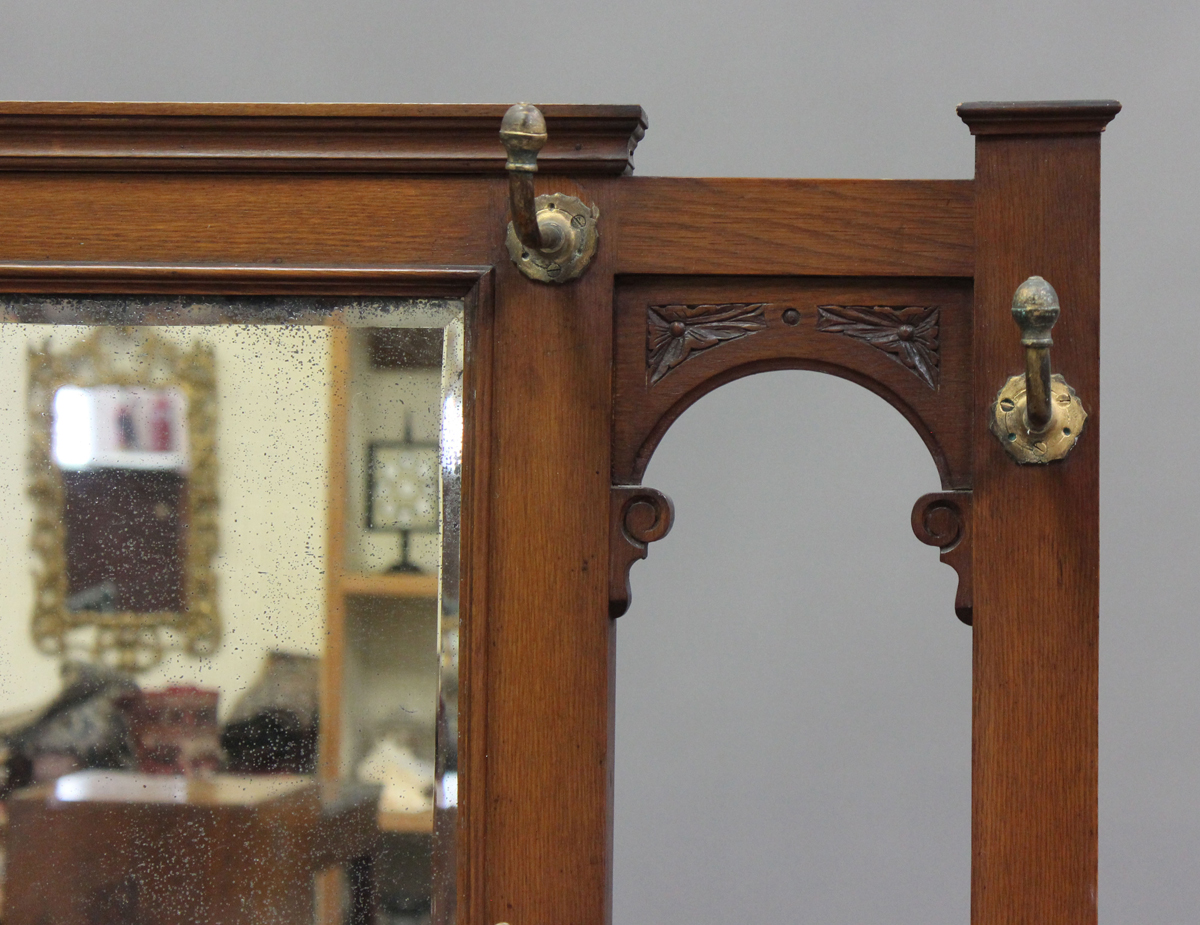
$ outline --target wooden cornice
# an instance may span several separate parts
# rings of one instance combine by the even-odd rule
[[[0,102],[0,171],[185,172],[429,175],[442,174],[502,174],[506,154],[497,136],[506,105],[256,104],[100,103]],[[632,152],[646,131],[647,118],[640,106],[548,105],[541,108],[547,119],[549,141],[539,156],[539,171],[552,174],[619,175],[632,172]]]
[[[1120,110],[1122,105],[1114,100],[1088,100],[1083,101],[1009,102],[971,102],[961,104],[957,109],[959,116],[968,126],[972,135],[1047,135],[1100,133]]]

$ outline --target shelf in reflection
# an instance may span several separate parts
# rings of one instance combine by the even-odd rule
[[[436,599],[438,591],[438,576],[433,574],[389,573],[353,573],[341,575],[339,581],[342,592],[349,595],[364,596]]]

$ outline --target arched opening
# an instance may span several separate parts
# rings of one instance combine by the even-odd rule
[[[884,401],[847,381],[813,372],[779,371],[738,380],[707,396],[676,421],[657,448],[644,479],[676,501],[676,526],[633,571],[633,605],[618,624],[615,757],[614,922],[766,921],[932,923],[965,921],[969,916],[971,686],[971,633],[953,616],[955,574],[910,532],[909,513],[916,497],[939,488],[938,474],[920,435]]]

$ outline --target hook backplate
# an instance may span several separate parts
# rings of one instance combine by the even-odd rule
[[[1011,376],[998,394],[992,408],[990,428],[1005,449],[1019,464],[1043,464],[1062,459],[1070,453],[1082,432],[1087,415],[1073,388],[1058,374],[1053,375],[1051,382],[1051,402],[1052,416],[1049,424],[1042,432],[1034,433],[1030,432],[1026,409],[1026,375]]]
[[[558,193],[537,196],[535,202],[538,225],[543,239],[551,246],[541,251],[526,246],[520,241],[513,223],[509,223],[506,242],[511,258],[525,276],[537,281],[555,283],[567,282],[581,275],[596,252],[599,237],[597,225],[600,210],[595,206],[588,206],[575,197]]]

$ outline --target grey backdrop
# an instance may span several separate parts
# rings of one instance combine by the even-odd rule
[[[0,97],[38,99],[482,102],[640,102],[652,123],[637,156],[639,174],[779,176],[970,177],[973,141],[953,110],[963,99],[1119,98],[1126,106],[1104,138],[1104,459],[1102,473],[1101,922],[1195,923],[1200,915],[1200,686],[1194,677],[1198,651],[1196,426],[1200,184],[1197,179],[1200,5],[1177,2],[1012,2],[988,8],[946,0],[814,2],[518,3],[220,0],[109,2],[4,2]],[[814,375],[777,373],[739,382],[703,400],[670,431],[646,477],[677,501],[677,528],[634,573],[635,605],[619,626],[615,907],[616,923],[772,920],[960,924],[968,920],[970,632],[952,616],[953,576],[908,530],[911,501],[937,486],[934,468],[918,438],[896,412],[856,386]]]

